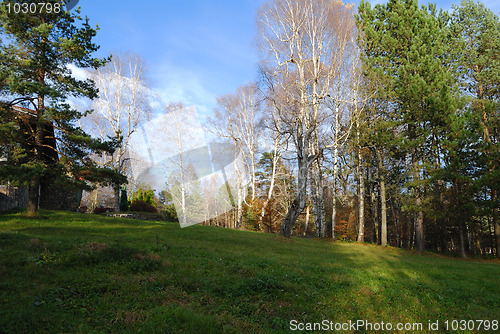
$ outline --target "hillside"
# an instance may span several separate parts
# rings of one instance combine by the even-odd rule
[[[365,320],[373,324],[422,323],[426,333],[429,321],[438,323],[440,331],[452,328],[453,320],[475,320],[474,329],[481,325],[476,320],[500,321],[500,266],[497,261],[476,262],[428,254],[424,255],[397,249],[384,249],[377,246],[297,238],[283,239],[273,235],[202,226],[180,229],[177,224],[104,217],[63,212],[41,211],[41,217],[27,218],[20,214],[0,214],[0,333],[65,332],[78,333],[107,332],[187,333],[228,332],[260,333],[287,332],[292,324],[297,329],[300,322],[320,322],[325,319],[341,325]],[[345,326],[340,332],[353,332],[352,327]],[[356,328],[362,332],[370,328]]]

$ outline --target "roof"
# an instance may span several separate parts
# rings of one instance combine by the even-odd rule
[[[26,115],[32,116],[36,116],[36,111],[26,108],[18,106],[12,106],[12,108],[13,110]]]

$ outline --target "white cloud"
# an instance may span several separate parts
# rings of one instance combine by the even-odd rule
[[[213,116],[214,109],[216,106],[216,99],[221,94],[217,91],[222,88],[217,86],[222,79],[220,78],[213,78],[205,74],[198,73],[194,70],[190,70],[183,67],[176,67],[165,63],[158,66],[159,70],[155,71],[154,78],[155,85],[154,90],[160,102],[155,104],[154,109],[159,114],[163,113],[162,106],[171,103],[181,103],[186,107],[195,107],[200,121],[205,130],[205,135],[207,139],[211,139],[215,138],[208,128],[208,118]],[[231,92],[226,90],[223,94]]]
[[[89,78],[89,76],[86,70],[78,67],[73,64],[70,64],[66,67],[72,72],[72,76],[77,79],[80,80],[85,80]]]
[[[155,90],[161,100],[166,103],[171,102],[181,102],[186,106],[195,106],[199,113],[204,116],[215,106],[216,99],[215,98],[216,94],[210,91],[197,73],[183,68],[178,68],[168,65],[162,65],[153,77],[157,84]]]

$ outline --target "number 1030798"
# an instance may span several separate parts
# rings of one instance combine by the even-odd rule
[[[448,332],[448,330],[456,331],[461,330],[468,330],[472,331],[476,330],[483,331],[481,330],[488,331],[492,330],[496,332],[499,328],[499,321],[497,320],[446,320],[444,322],[444,326]]]
[[[54,13],[60,13],[63,9],[62,4],[57,2],[53,3],[47,2],[23,2],[19,3],[19,2],[12,3],[8,2],[9,3],[4,3],[8,14],[40,14],[45,13],[49,14]]]

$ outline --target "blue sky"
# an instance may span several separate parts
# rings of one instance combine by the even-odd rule
[[[143,1],[131,0],[79,0],[83,15],[88,15],[91,24],[97,23],[100,29],[95,40],[101,47],[98,55],[103,56],[118,51],[132,51],[144,57],[149,68],[152,86],[165,101],[183,102],[187,106],[194,105],[201,114],[210,114],[215,104],[217,96],[233,92],[238,86],[256,79],[257,52],[253,44],[255,33],[255,13],[264,0],[147,0]],[[484,4],[498,15],[500,11],[500,1],[492,0],[484,0]],[[452,4],[460,1],[436,1],[439,8],[449,10]],[[386,2],[378,0],[371,3]]]

